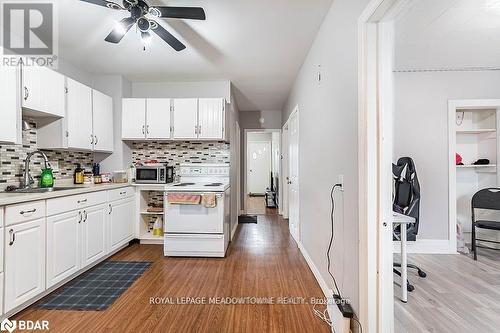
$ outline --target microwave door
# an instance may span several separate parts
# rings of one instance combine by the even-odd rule
[[[137,169],[136,172],[136,182],[149,183],[157,183],[158,181],[158,169],[154,168],[155,169]]]

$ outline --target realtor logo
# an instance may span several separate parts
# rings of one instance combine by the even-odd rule
[[[0,330],[3,331],[7,331],[11,333],[15,330],[17,325],[15,320],[12,320],[12,321],[7,318],[0,323]]]
[[[52,0],[26,1],[17,0],[19,1],[2,1],[1,27],[2,31],[3,61],[3,65],[17,65],[11,61],[17,57],[17,61],[22,61],[24,65],[54,66],[54,62],[57,58],[56,54],[58,50],[56,4]],[[25,59],[18,59],[22,57]]]

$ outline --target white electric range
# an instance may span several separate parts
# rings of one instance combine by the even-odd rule
[[[230,168],[228,164],[181,164],[178,173],[180,182],[169,184],[165,187],[165,195],[164,252],[165,256],[204,257],[224,257],[229,243],[230,235],[230,193],[229,174]],[[184,204],[171,204],[168,199],[169,195],[180,193],[197,195],[214,194],[216,199],[216,207],[208,208],[201,204],[190,205]]]

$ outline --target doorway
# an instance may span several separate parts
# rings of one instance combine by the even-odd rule
[[[298,244],[300,241],[300,231],[299,208],[299,128],[298,107],[296,107],[287,122],[288,124],[288,177],[288,199],[289,223],[290,233]]]
[[[246,149],[245,158],[245,185],[244,189],[245,197],[245,209],[247,215],[276,214],[279,203],[279,188],[281,144],[281,137],[280,130],[245,130],[245,145]]]

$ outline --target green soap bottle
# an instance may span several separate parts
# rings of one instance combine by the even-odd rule
[[[46,168],[42,170],[40,178],[40,187],[43,188],[50,188],[54,186],[54,179],[53,172],[51,168]]]

